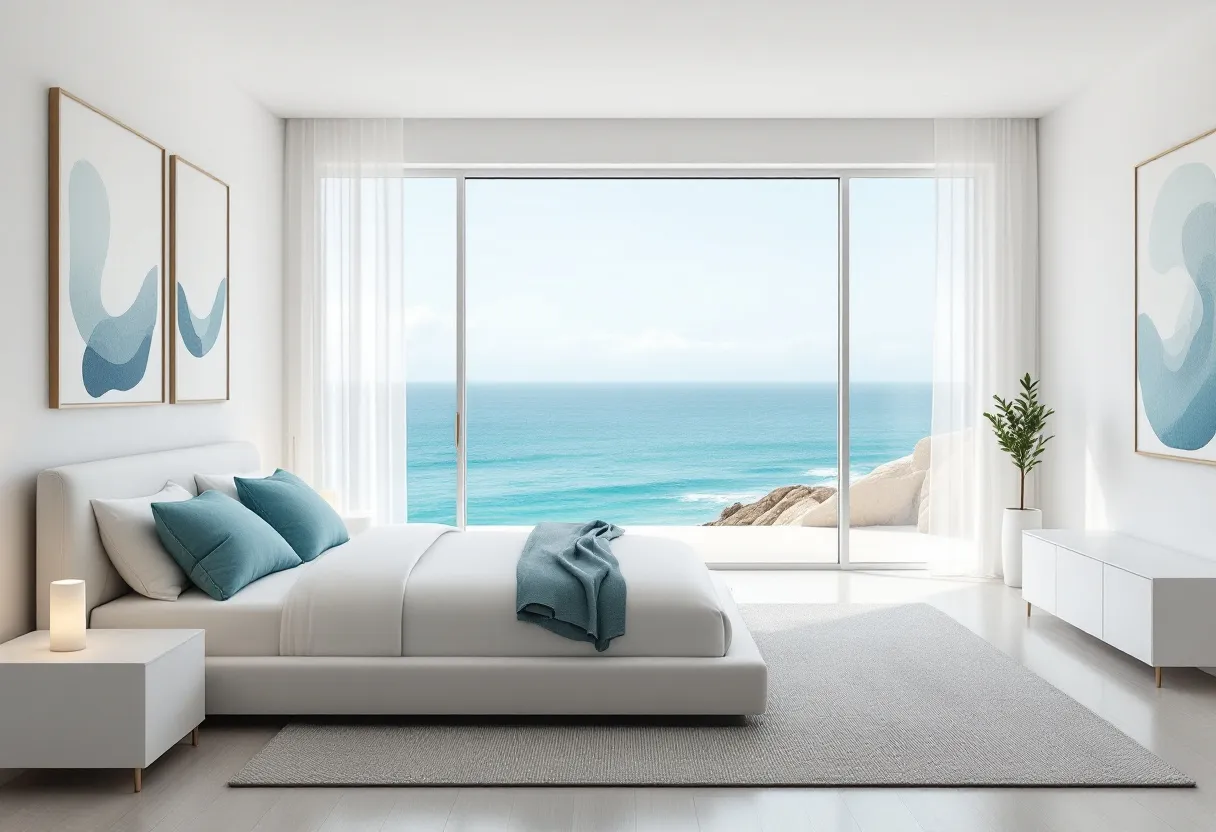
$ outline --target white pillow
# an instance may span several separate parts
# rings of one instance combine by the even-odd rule
[[[267,476],[258,471],[223,474],[195,474],[195,482],[199,495],[208,490],[216,490],[236,500],[238,496],[234,477],[251,478],[259,478]]]
[[[162,491],[154,495],[125,499],[91,500],[103,544],[115,568],[130,587],[139,594],[158,600],[176,601],[186,584],[186,575],[163,547],[157,534],[151,504],[155,502],[170,502],[190,500],[193,494],[171,481]]]

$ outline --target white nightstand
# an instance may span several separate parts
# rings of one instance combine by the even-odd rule
[[[36,631],[0,645],[0,768],[131,768],[136,793],[142,789],[142,770],[189,734],[193,744],[198,745],[198,727],[204,718],[204,630],[121,630],[89,629],[86,649],[74,652],[50,652],[48,631]]]

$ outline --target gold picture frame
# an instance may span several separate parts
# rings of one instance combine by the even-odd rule
[[[165,404],[167,395],[165,372],[165,290],[166,152],[163,146],[121,121],[60,87],[48,89],[48,369],[49,407],[57,409]],[[86,371],[90,363],[102,363],[117,375],[126,366],[100,356],[83,335],[71,347],[82,354],[81,380],[64,378],[64,356],[63,298],[65,283],[70,285],[71,256],[64,257],[64,206],[63,193],[65,156],[77,156],[78,148],[65,154],[65,108],[80,108],[67,119],[98,117],[154,148],[159,162],[156,179],[159,183],[157,202],[159,218],[153,231],[151,221],[135,224],[148,240],[155,232],[158,254],[155,279],[150,285],[146,275],[143,284],[156,287],[155,312],[151,331],[146,338],[147,351],[139,378],[130,387],[112,386],[94,395]],[[154,353],[157,357],[158,379],[155,388],[159,390],[157,398],[125,399],[122,394],[148,383],[149,362]],[[105,200],[105,246],[98,248],[102,265],[111,254],[109,203],[104,180],[99,174],[94,181],[101,183],[98,192]],[[113,384],[103,373],[98,375],[98,387]],[[110,128],[102,126],[112,144],[116,134]],[[75,159],[73,169],[80,162],[89,160]],[[97,269],[98,284],[102,266]],[[120,394],[103,400],[110,393]],[[124,316],[109,316],[114,321]],[[64,390],[70,382],[73,390]],[[138,346],[133,356],[143,350]],[[70,273],[64,276],[65,265]]]
[[[170,402],[176,404],[225,402],[231,400],[231,187],[218,177],[180,155],[175,154],[170,157],[169,168],[170,193],[169,206],[169,316],[170,320],[169,333],[170,342],[168,363],[170,376]],[[183,359],[181,343],[179,297],[179,200],[180,193],[179,166],[183,166],[223,188],[223,288],[224,294],[221,321],[223,328],[224,362],[224,391],[222,396],[183,396],[179,388],[182,381],[179,369],[179,359]]]
[[[1216,127],[1177,144],[1135,165],[1133,173],[1134,245],[1133,360],[1133,422],[1134,450],[1136,454],[1147,457],[1197,463],[1216,466],[1216,454],[1211,459],[1200,456],[1191,456],[1159,450],[1147,450],[1142,447],[1141,414],[1143,398],[1140,362],[1141,351],[1140,320],[1143,294],[1141,269],[1143,252],[1141,237],[1143,233],[1141,203],[1144,192],[1142,185],[1142,175],[1149,166],[1208,139],[1213,139],[1212,160],[1216,167]],[[1156,436],[1150,424],[1149,430],[1154,433],[1154,440],[1165,447],[1164,441]],[[1216,184],[1216,171],[1212,181]],[[1216,188],[1212,194],[1216,198]]]

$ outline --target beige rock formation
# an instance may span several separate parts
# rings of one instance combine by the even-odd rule
[[[930,440],[926,438],[917,443],[911,455],[883,464],[850,485],[850,519],[853,526],[888,525],[916,525],[921,532],[928,532]],[[835,487],[792,485],[775,489],[751,504],[735,503],[723,510],[718,519],[706,524],[711,526],[762,525],[798,525],[827,527],[836,525],[838,498]]]

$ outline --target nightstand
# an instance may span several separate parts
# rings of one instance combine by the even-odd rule
[[[48,631],[36,631],[0,645],[0,768],[132,768],[135,792],[142,790],[142,770],[187,736],[198,745],[198,727],[204,718],[204,630],[121,630],[89,629],[85,649],[74,652],[51,652]]]

